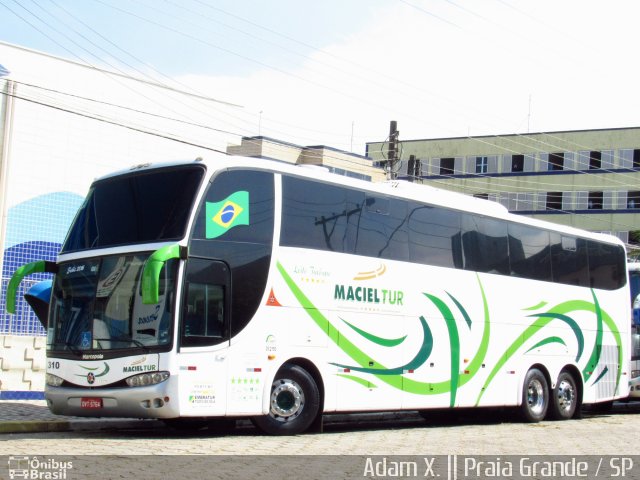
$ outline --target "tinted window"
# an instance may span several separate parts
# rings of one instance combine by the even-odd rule
[[[508,225],[509,241],[509,248],[511,275],[536,280],[551,281],[551,259],[549,245],[549,232],[535,228],[512,223]]]
[[[364,193],[333,185],[292,177],[283,177],[282,187],[283,191],[283,213],[281,235],[281,241],[282,245],[350,253],[354,252],[355,238],[364,200]]]
[[[551,241],[552,268],[553,280],[560,283],[582,286],[589,286],[589,266],[587,254],[586,241],[583,239],[552,233],[550,237]]]
[[[214,345],[222,342],[229,337],[228,324],[228,301],[226,293],[228,284],[228,270],[225,264],[204,259],[190,258],[187,264],[186,274],[185,303],[183,314],[181,330],[181,346],[195,346]]]
[[[625,251],[617,246],[593,242],[517,223],[386,196],[373,193],[366,193],[350,188],[292,177],[283,177],[283,212],[281,236],[281,245],[334,251],[397,260],[407,260],[417,263],[539,280],[606,289],[615,289],[625,285]]]
[[[399,199],[372,195],[368,195],[365,201],[365,207],[362,211],[359,221],[356,245],[356,254],[374,257],[401,260],[407,260],[409,256],[408,251],[407,228],[406,224],[407,216],[407,202]]]
[[[482,272],[508,275],[510,273],[507,226],[505,222],[476,215],[462,215],[462,241],[464,257],[464,269]]]
[[[193,235],[194,239],[219,240],[234,242],[245,242],[265,244],[271,244],[273,235],[274,199],[274,193],[273,174],[259,171],[232,170],[220,173],[213,180],[200,207],[197,217]]]
[[[231,298],[230,311],[231,322],[229,327],[232,336],[241,331],[255,315],[266,287],[272,249],[274,217],[274,176],[269,172],[234,169],[222,172],[215,176],[199,208],[189,248],[190,255],[223,260],[230,268],[234,287],[224,293]],[[203,304],[195,301],[205,293],[209,300],[220,297],[221,289],[217,287],[204,287],[196,286],[192,297],[186,300],[197,302],[193,304],[193,310],[210,315],[215,309],[202,309]],[[209,317],[207,321],[217,322]],[[193,283],[203,283],[199,279]]]
[[[588,241],[588,247],[589,263],[591,279],[591,286],[594,288],[611,290],[619,288],[625,284],[626,278],[626,257],[623,250],[620,246],[599,243]]]
[[[186,226],[204,171],[202,167],[191,166],[187,167],[152,170],[111,178],[94,183],[73,223],[62,250],[66,252],[120,245],[152,242],[181,239],[185,234]]]
[[[84,351],[158,347],[169,348],[171,343],[172,315],[174,307],[175,282],[178,260],[169,260],[160,271],[159,297],[156,304],[143,305],[140,281],[141,272],[147,259],[147,254],[126,254],[95,259],[74,261],[61,264],[58,272],[54,278],[47,347],[52,351],[73,351],[76,347]]]
[[[408,222],[409,236],[410,260],[414,262],[445,267],[455,267],[460,268],[462,264],[461,245],[461,214],[456,211],[425,205],[411,203]]]

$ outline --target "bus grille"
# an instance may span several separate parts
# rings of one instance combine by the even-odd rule
[[[602,346],[600,362],[598,364],[599,368],[594,373],[592,378],[595,382],[600,377],[596,385],[596,391],[597,399],[609,399],[615,395],[616,391],[616,380],[619,367],[618,358],[618,346]]]

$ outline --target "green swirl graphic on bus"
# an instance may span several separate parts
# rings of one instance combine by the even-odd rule
[[[438,310],[447,329],[450,357],[449,378],[433,381],[418,381],[405,376],[425,364],[432,352],[434,341],[430,326],[424,316],[419,317],[423,338],[416,354],[406,365],[388,367],[375,360],[343,334],[311,301],[278,262],[277,268],[297,300],[312,319],[345,354],[353,360],[354,364],[330,362],[348,372],[372,375],[387,385],[409,393],[420,395],[449,394],[450,407],[456,406],[457,391],[470,381],[484,368],[491,337],[490,309],[481,281],[477,276],[479,290],[482,300],[482,334],[477,348],[470,361],[461,362],[461,336],[464,330],[471,330],[473,322],[472,317],[459,300],[447,292],[448,300],[429,293],[422,293]],[[550,307],[544,302],[532,307],[522,309],[533,321],[521,331],[498,358],[494,366],[489,366],[489,373],[477,395],[475,404],[479,405],[481,399],[499,372],[516,353],[525,353],[541,346],[555,343],[565,345],[565,340],[555,335],[544,335],[552,321],[564,323],[568,327],[564,332],[574,336],[577,347],[575,362],[583,361],[582,374],[584,382],[598,383],[608,372],[608,366],[600,364],[605,326],[612,335],[617,348],[618,366],[623,364],[623,348],[621,336],[609,314],[602,310],[595,292],[591,290],[593,301],[571,300]],[[572,316],[582,312],[593,315],[595,336],[588,359],[584,363],[585,343],[584,332]],[[404,342],[405,337],[390,339],[381,338],[354,326],[341,317],[341,321],[362,337],[382,347],[395,347]],[[339,373],[340,377],[360,384],[367,388],[377,388],[375,384],[358,376]],[[621,368],[615,374],[615,389],[620,388]],[[523,352],[530,341],[538,342]],[[463,326],[461,332],[458,324]]]

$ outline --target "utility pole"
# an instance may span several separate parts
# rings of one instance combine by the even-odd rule
[[[396,174],[394,170],[395,166],[398,161],[398,140],[399,132],[397,129],[397,121],[390,121],[390,127],[388,149],[388,155],[386,165],[387,180],[392,180],[396,178]]]
[[[417,170],[416,165],[416,161],[415,154],[414,156],[413,154],[409,156],[407,173],[409,182],[414,182],[417,176],[416,172]]]

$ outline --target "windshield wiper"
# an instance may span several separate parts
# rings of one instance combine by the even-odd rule
[[[68,341],[65,341],[65,346],[74,354],[79,357],[82,355],[82,350],[75,346],[75,345]]]
[[[121,335],[121,336],[110,339],[103,339],[101,340],[120,341],[127,341],[132,343],[136,346],[143,349],[145,353],[149,353],[149,348],[141,342],[137,340],[132,338],[130,335],[125,334]]]
[[[99,341],[111,341],[128,342],[132,343],[136,346],[143,349],[144,352],[147,353],[150,351],[148,347],[141,342],[135,339],[133,339],[131,335],[124,331],[118,328],[114,328],[112,327],[112,331],[120,336],[109,338],[94,338],[94,340]]]

